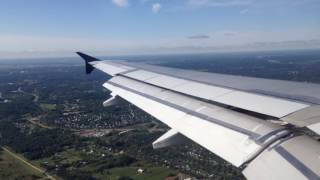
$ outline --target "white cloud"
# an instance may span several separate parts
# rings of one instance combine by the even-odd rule
[[[238,6],[249,5],[253,3],[253,0],[188,0],[188,4],[194,7],[217,7],[234,6]]]
[[[248,13],[249,9],[244,9],[240,11],[240,14],[244,14]]]
[[[124,7],[128,6],[128,0],[112,0],[112,2],[116,5],[120,7]]]
[[[161,4],[157,3],[156,3],[152,5],[152,11],[155,13],[157,13],[161,10],[162,6]]]
[[[191,39],[208,39],[211,37],[207,35],[193,35],[186,38]]]

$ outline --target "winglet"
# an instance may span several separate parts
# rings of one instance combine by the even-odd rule
[[[90,74],[94,69],[94,67],[89,63],[95,61],[100,61],[99,59],[95,58],[80,52],[76,52],[77,54],[85,60],[86,68],[86,74]]]

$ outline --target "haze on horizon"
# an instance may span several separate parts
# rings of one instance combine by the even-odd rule
[[[46,0],[3,0],[0,4],[0,58],[36,57],[43,56],[73,56],[75,51],[82,51],[89,52],[99,55],[153,54],[197,52],[246,51],[290,49],[315,49],[320,48],[320,0],[271,0],[267,1],[259,0],[89,0],[78,1],[74,0],[63,1],[59,0],[54,1]]]

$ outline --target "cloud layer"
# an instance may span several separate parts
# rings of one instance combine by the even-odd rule
[[[219,31],[206,35],[192,35],[187,37],[165,38],[143,38],[107,39],[102,38],[98,39],[92,38],[72,38],[58,37],[28,36],[0,35],[0,59],[8,57],[44,56],[73,56],[74,52],[78,51],[95,52],[99,52],[103,54],[113,55],[126,54],[168,53],[201,52],[234,51],[272,50],[281,49],[303,49],[320,48],[320,38],[316,39],[312,37],[320,37],[320,32],[304,31],[293,31],[287,32],[270,32],[248,31]]]
[[[207,35],[192,35],[194,36],[189,36],[188,39],[208,39],[211,37]]]
[[[160,3],[154,3],[156,4],[152,4],[152,9],[153,13],[157,13],[161,10],[162,6]]]
[[[116,5],[120,7],[124,7],[128,6],[128,0],[112,0],[112,2]]]
[[[212,7],[218,7],[235,6],[239,6],[248,5],[253,3],[253,0],[188,0],[188,4],[192,6],[201,7],[207,6]]]

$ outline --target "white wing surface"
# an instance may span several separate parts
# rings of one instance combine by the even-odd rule
[[[175,69],[122,61],[102,61],[81,53],[77,53],[86,61],[86,72],[89,73],[96,68],[114,77],[102,85],[112,92],[113,97],[103,104],[109,104],[116,97],[120,97],[130,102],[169,126],[171,130],[154,142],[153,147],[158,148],[179,143],[185,138],[190,139],[234,165],[242,169],[245,176],[250,179],[320,179],[320,144],[309,137],[296,133],[295,127],[310,127],[313,131],[318,131],[320,120],[320,85],[253,78],[199,72]]]

